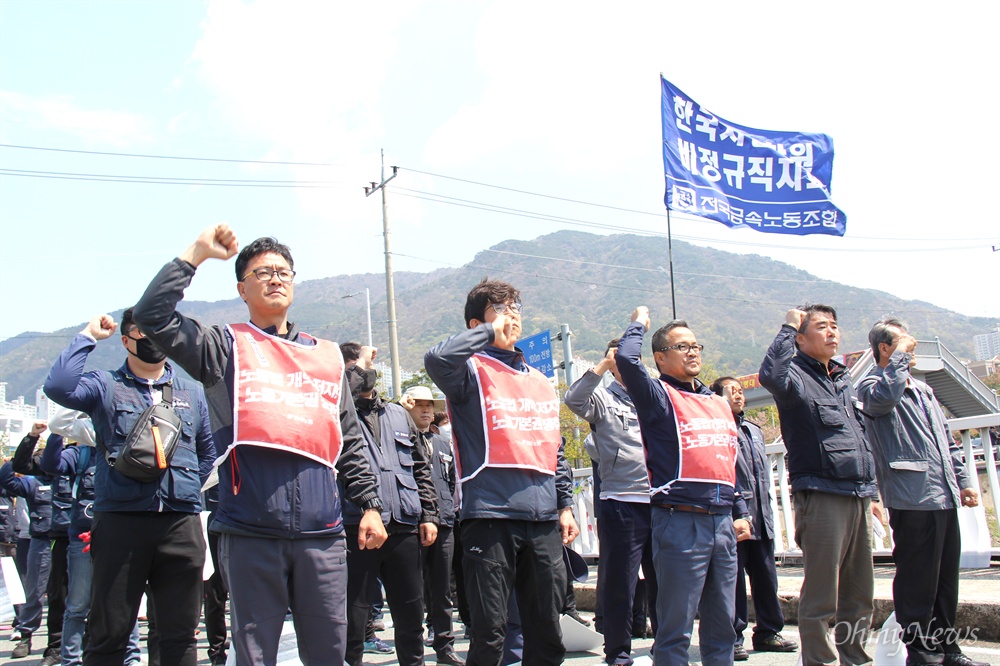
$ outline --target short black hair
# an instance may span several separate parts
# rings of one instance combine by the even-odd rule
[[[711,384],[710,388],[717,396],[723,396],[724,392],[724,384],[728,382],[734,382],[740,384],[739,380],[731,376],[722,376],[717,379]]]
[[[685,320],[672,320],[655,332],[652,338],[651,343],[653,351],[662,351],[666,343],[668,335],[674,328],[690,328],[688,324]]]
[[[122,315],[120,329],[122,335],[126,335],[129,329],[134,323],[133,315],[134,307],[130,307],[125,309]]]
[[[235,265],[235,271],[238,282],[244,280],[246,270],[248,265],[253,258],[264,254],[273,253],[282,256],[288,264],[290,269],[294,270],[294,262],[289,248],[285,245],[280,243],[273,237],[261,237],[241,249],[237,257]]]
[[[808,324],[814,314],[819,313],[823,313],[829,315],[834,322],[837,322],[837,314],[833,307],[821,304],[806,304],[798,307],[798,309],[803,311],[807,314],[803,318],[797,333],[805,334]]]
[[[483,321],[487,306],[493,303],[506,303],[510,301],[520,301],[520,291],[508,283],[485,277],[468,293],[464,311],[465,323],[468,328],[473,319]]]
[[[616,349],[619,347],[620,339],[618,338],[614,338],[608,342],[605,352],[605,356],[612,349]]]
[[[340,344],[340,349],[345,362],[357,361],[360,358],[362,346],[359,342],[345,342]]]

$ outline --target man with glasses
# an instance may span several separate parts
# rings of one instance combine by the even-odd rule
[[[780,633],[784,626],[784,618],[778,595],[778,580],[775,566],[773,513],[771,503],[772,468],[767,457],[763,432],[759,426],[744,417],[745,397],[740,383],[735,377],[725,376],[714,381],[710,389],[728,402],[736,420],[738,431],[737,487],[747,507],[752,528],[751,538],[737,543],[738,560],[735,617],[736,640],[734,658],[737,662],[747,660],[749,656],[744,646],[743,633],[749,622],[745,577],[749,576],[755,613],[756,626],[753,631],[752,643],[755,651],[794,652],[798,646],[796,642],[782,637]]]
[[[286,613],[290,608],[295,626],[300,660],[305,664],[343,664],[346,638],[346,547],[336,469],[350,499],[363,511],[357,536],[360,548],[378,548],[386,538],[374,476],[363,451],[364,443],[338,345],[302,333],[287,317],[293,298],[295,273],[290,250],[272,238],[261,238],[239,251],[236,236],[226,223],[206,228],[189,248],[159,271],[136,306],[135,318],[158,347],[206,387],[219,459],[219,504],[210,530],[219,533],[219,564],[229,589],[233,642],[239,664],[274,664]],[[175,310],[199,265],[211,258],[226,260],[238,254],[235,264],[238,292],[250,311],[248,323],[207,327]]]
[[[804,664],[863,664],[871,661],[864,644],[871,623],[874,587],[870,515],[872,498],[877,496],[874,461],[861,419],[860,405],[845,366],[833,359],[838,350],[840,335],[834,308],[817,304],[787,311],[786,320],[768,350],[759,372],[760,383],[773,395],[779,413],[795,509],[795,539],[803,553],[804,576],[800,594],[798,621]],[[831,641],[829,625],[835,621],[835,636]]]
[[[643,339],[651,324],[648,307],[640,306],[632,313],[632,322],[621,337],[615,359],[621,378],[636,408],[649,472],[654,566],[659,587],[656,605],[658,626],[654,647],[654,662],[666,664],[686,664],[689,659],[688,652],[696,612],[700,618],[699,639],[702,663],[708,666],[731,664],[734,656],[735,632],[733,626],[737,562],[736,543],[750,537],[748,512],[735,487],[737,430],[730,407],[696,378],[701,372],[701,346],[685,321],[674,320],[657,330],[652,337],[653,359],[660,374],[658,378],[649,377],[640,356]]]
[[[563,454],[559,425],[559,397],[546,377],[526,364],[522,353],[515,345],[520,336],[522,310],[519,291],[507,283],[484,279],[469,292],[465,306],[466,330],[437,345],[425,355],[426,372],[448,399],[456,448],[461,517],[463,568],[471,616],[471,644],[467,659],[468,664],[500,664],[503,654],[508,602],[513,591],[517,593],[524,641],[523,662],[531,664],[561,664],[565,653],[559,621],[568,582],[561,549],[580,533],[572,513],[572,474]]]
[[[200,617],[205,544],[200,519],[202,485],[210,474],[215,455],[205,395],[200,386],[176,376],[166,357],[143,333],[134,321],[132,307],[122,313],[121,342],[128,354],[125,363],[115,372],[83,370],[97,342],[111,337],[119,327],[109,315],[95,316],[59,356],[43,386],[47,397],[61,405],[90,415],[97,439],[91,548],[92,559],[91,599],[83,660],[85,666],[122,664],[143,593],[148,583],[159,638],[158,649],[161,664],[193,666],[197,663],[195,631]],[[181,421],[180,438],[163,474],[153,481],[138,481],[117,471],[112,465],[145,409],[164,400],[167,395]]]

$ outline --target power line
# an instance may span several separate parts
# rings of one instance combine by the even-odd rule
[[[0,147],[17,149],[95,155],[138,158],[217,162],[234,163],[306,166],[339,166],[332,163],[281,161],[253,160],[186,156],[175,156],[151,154],[140,154],[94,151],[79,150],[45,147],[8,144],[0,143]]]
[[[497,185],[404,167],[399,167],[400,169],[429,176],[490,188],[567,202],[637,214],[658,217],[665,217],[665,212],[661,213],[620,207],[529,191]],[[866,240],[878,240],[897,241],[901,240],[932,241],[950,240],[971,241],[981,241],[994,240],[994,237],[952,239],[946,238],[915,238],[903,239],[888,237],[876,237],[852,236],[851,238]],[[695,216],[685,215],[687,219],[710,223],[707,219]]]
[[[207,179],[134,176],[109,176],[98,174],[62,174],[58,172],[52,172],[0,169],[0,175],[20,177],[66,180],[163,185],[186,185],[238,187],[275,188],[308,189],[332,189],[337,186],[331,184],[327,185],[298,184],[294,181],[271,181]]]
[[[400,196],[430,201],[444,204],[533,219],[565,223],[569,225],[603,229],[643,235],[666,237],[666,232],[662,232],[607,224],[504,207],[428,193],[415,194],[406,192],[419,192],[415,190],[401,191],[406,188],[395,188]],[[755,247],[801,251],[838,252],[874,252],[883,253],[982,250],[981,245],[923,248],[861,248],[792,246],[775,244],[747,242],[742,240],[730,240],[674,234],[673,238],[681,240],[701,242],[723,245],[738,245],[742,247]]]

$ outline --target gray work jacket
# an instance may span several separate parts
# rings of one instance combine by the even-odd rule
[[[588,370],[565,392],[564,401],[570,411],[591,424],[601,479],[601,499],[621,494],[649,495],[649,481],[640,431],[635,408],[624,387],[615,382],[607,388],[600,387],[602,377]]]
[[[961,448],[952,440],[947,429],[945,416],[930,387],[910,375],[909,366],[912,355],[901,352],[893,353],[886,368],[876,366],[858,383],[857,392],[862,402],[866,428],[873,450],[879,487],[884,504],[891,509],[910,510],[940,510],[961,507],[960,490],[973,487],[963,460]]]

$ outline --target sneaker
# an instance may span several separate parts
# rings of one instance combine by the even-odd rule
[[[377,637],[373,641],[364,641],[364,653],[377,654],[388,654],[393,652],[393,648]]]
[[[564,614],[576,621],[585,626],[590,626],[591,622],[583,617],[578,611],[575,609]]]
[[[23,658],[27,656],[31,653],[31,635],[20,637],[17,644],[12,651],[10,656],[15,659],[19,658]]]
[[[757,651],[782,652],[792,652],[798,650],[798,644],[794,641],[788,639],[784,639],[781,635],[776,633],[769,636],[763,637],[753,636],[753,649]]]
[[[62,663],[61,656],[59,651],[53,652],[47,650],[43,658],[39,663],[39,666],[57,666]]]
[[[749,659],[749,655],[745,647],[741,644],[734,646],[734,661],[746,661]]]
[[[424,645],[428,647],[432,646],[434,641],[435,635],[433,628],[428,627],[424,640]]]
[[[942,663],[946,666],[987,666],[987,662],[975,661],[963,653],[959,652],[955,653],[946,653]]]

